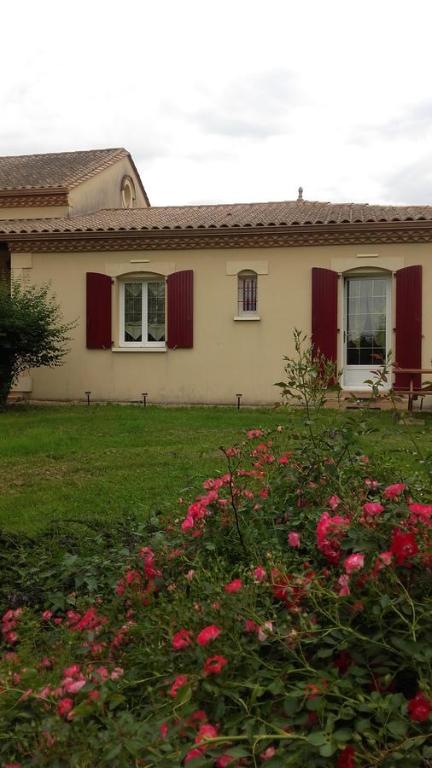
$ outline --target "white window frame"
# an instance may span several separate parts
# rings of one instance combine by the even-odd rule
[[[167,305],[166,284],[165,278],[156,276],[153,278],[133,278],[125,279],[120,282],[120,294],[119,299],[120,318],[119,327],[120,331],[119,344],[121,348],[141,348],[166,349],[166,341],[146,341],[148,333],[148,284],[152,282],[163,282],[165,286],[165,339],[166,337],[166,309]],[[125,285],[131,283],[138,283],[142,285],[142,335],[143,341],[135,342],[125,341]]]
[[[258,274],[253,270],[241,270],[237,275],[237,317],[245,319],[248,318],[254,319],[258,318]],[[239,299],[240,290],[241,286],[243,280],[248,278],[254,278],[256,287],[255,292],[256,299],[256,303],[255,310],[244,310],[243,306],[240,306]]]

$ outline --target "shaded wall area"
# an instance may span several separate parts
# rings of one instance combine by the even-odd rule
[[[9,251],[6,243],[0,242],[0,279],[2,282],[5,281],[10,285],[11,264],[11,260]]]

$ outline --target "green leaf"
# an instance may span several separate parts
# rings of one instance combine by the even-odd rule
[[[320,731],[316,731],[311,733],[307,737],[307,741],[314,746],[322,746],[328,742],[328,737],[324,732]]]
[[[190,701],[192,694],[192,690],[190,686],[183,686],[178,692],[176,698],[176,708],[182,706]]]
[[[268,687],[268,689],[271,693],[275,695],[280,694],[285,690],[285,686],[283,682],[280,680],[274,680]]]
[[[243,747],[237,746],[236,746],[229,749],[225,749],[224,752],[229,755],[233,757],[248,757],[251,753]]]
[[[398,737],[402,737],[406,734],[407,730],[407,723],[403,720],[391,720],[387,725],[387,729],[393,736]]]
[[[368,730],[369,729],[371,724],[369,719],[363,718],[356,720],[355,725],[355,730],[359,733],[363,733],[363,732]]]
[[[112,747],[109,751],[109,752],[105,754],[105,759],[108,760],[112,760],[120,754],[122,750],[122,745],[117,743],[117,744]]]
[[[324,648],[319,650],[316,654],[317,657],[322,658],[326,658],[332,656],[334,652],[334,648]]]
[[[333,732],[333,737],[336,741],[341,742],[345,742],[349,741],[352,737],[352,730],[347,728],[341,728]]]
[[[319,751],[321,756],[324,757],[330,757],[335,753],[337,749],[337,745],[333,742],[330,742],[325,744],[321,747]]]

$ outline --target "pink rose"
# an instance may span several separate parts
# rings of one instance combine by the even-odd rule
[[[72,712],[74,704],[72,698],[64,698],[59,701],[57,708],[57,712],[59,716],[64,718],[68,720],[72,719]]]
[[[276,751],[275,747],[271,746],[264,751],[260,754],[260,756],[261,760],[265,761],[270,760],[273,758],[276,753]]]
[[[202,646],[206,645],[210,642],[214,640],[220,635],[222,630],[216,625],[209,625],[200,631],[196,639],[198,644]]]
[[[112,680],[116,680],[123,676],[124,672],[123,668],[119,667],[115,667],[111,673],[110,678]]]
[[[291,531],[288,535],[288,542],[291,547],[295,548],[299,548],[300,546],[300,536],[297,532]]]
[[[63,680],[63,689],[65,693],[74,694],[78,693],[86,684],[86,680],[83,676],[78,679],[74,679],[69,677]]]
[[[179,689],[185,686],[188,682],[188,675],[178,675],[175,679],[171,687],[167,693],[173,698],[175,698]]]
[[[392,562],[393,556],[392,552],[388,550],[379,554],[379,558],[385,566],[389,566]]]
[[[172,646],[174,650],[181,650],[189,646],[192,642],[192,633],[185,628],[181,628],[177,633],[175,633],[172,639]]]
[[[214,726],[208,723],[201,725],[198,731],[195,741],[196,744],[199,744],[205,740],[217,737],[218,733],[218,729]]]
[[[338,591],[339,596],[350,596],[349,577],[347,574],[344,574],[339,577],[338,582],[339,588],[340,586],[339,593]]]
[[[227,755],[222,755],[217,759],[215,764],[215,768],[227,768],[227,766],[231,766],[235,759],[235,758],[231,756]]]
[[[405,490],[406,486],[404,483],[397,483],[388,486],[384,489],[383,493],[384,497],[389,499],[393,499],[401,495],[404,490]]]
[[[354,553],[347,557],[344,561],[344,568],[347,574],[350,574],[357,571],[362,569],[364,565],[364,555],[358,553]]]
[[[265,568],[261,566],[257,566],[254,570],[254,577],[255,581],[260,582],[262,582],[266,577],[266,572]]]
[[[243,583],[241,579],[235,579],[228,583],[224,586],[224,591],[227,593],[235,593],[239,591],[243,588]]]
[[[270,635],[273,631],[273,624],[271,621],[267,621],[262,625],[258,628],[258,633],[257,631],[258,638],[260,642],[264,642],[267,638],[269,633]]]
[[[384,511],[384,506],[377,502],[368,502],[363,505],[363,510],[366,515],[373,516],[379,514]]]

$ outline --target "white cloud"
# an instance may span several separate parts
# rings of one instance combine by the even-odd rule
[[[219,0],[218,4],[202,0],[132,0],[125,6],[111,0],[75,0],[71,6],[50,0],[24,1],[2,7],[2,76],[0,80],[0,154],[8,154],[124,145],[132,152],[153,204],[179,204],[198,201],[240,201],[296,198],[298,185],[303,184],[306,198],[379,202],[432,202],[429,180],[432,176],[432,104],[430,88],[429,33],[432,20],[432,8],[426,0],[390,0],[356,2],[311,0],[307,4],[284,0]]]

